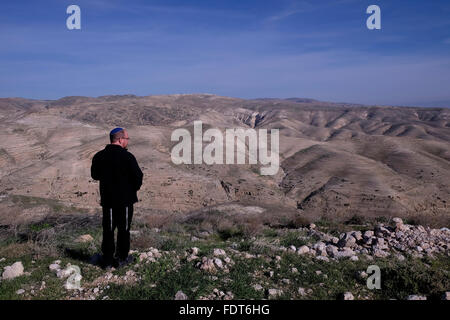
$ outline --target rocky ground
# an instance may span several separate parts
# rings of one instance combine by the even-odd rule
[[[14,299],[179,299],[215,300],[246,299],[406,299],[410,300],[441,299],[450,299],[449,256],[450,230],[446,228],[434,229],[404,224],[400,218],[395,218],[388,224],[379,223],[373,229],[348,231],[338,236],[322,231],[322,227],[314,224],[289,230],[266,229],[261,235],[250,237],[231,237],[225,240],[218,238],[211,232],[183,233],[177,236],[190,238],[181,241],[178,245],[162,245],[160,249],[153,247],[130,251],[135,260],[126,267],[104,270],[90,263],[65,256],[58,260],[30,254],[24,260],[33,259],[25,263],[12,257],[0,259],[3,270],[0,286],[0,297]],[[378,265],[382,271],[382,289],[369,290],[365,283],[370,275],[366,272],[369,265]],[[83,248],[92,247],[97,240],[88,233],[77,237],[76,242]],[[152,232],[163,237],[161,230],[153,228]],[[133,231],[134,237],[145,230]],[[80,288],[72,285],[79,280]],[[80,268],[79,275],[75,268]]]

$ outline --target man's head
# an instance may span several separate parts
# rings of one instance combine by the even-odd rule
[[[127,132],[125,129],[121,128],[114,128],[110,133],[110,138],[111,144],[114,144],[119,145],[124,148],[126,148],[128,144],[129,137]]]

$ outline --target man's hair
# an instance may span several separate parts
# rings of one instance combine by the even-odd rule
[[[112,143],[117,141],[121,138],[123,138],[125,137],[124,130],[123,128],[114,128],[110,133],[110,142]]]

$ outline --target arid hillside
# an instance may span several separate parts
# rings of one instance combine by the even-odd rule
[[[136,157],[144,173],[144,183],[138,194],[141,201],[135,205],[139,214],[187,214],[204,208],[239,202],[260,207],[265,210],[249,213],[266,217],[288,213],[307,217],[312,219],[322,217],[341,220],[354,216],[420,218],[422,223],[448,227],[450,216],[450,109],[442,108],[386,107],[323,102],[307,99],[264,99],[246,100],[206,94],[196,95],[139,96],[67,97],[55,101],[8,98],[0,99],[0,226],[40,220],[45,216],[72,207],[94,214],[100,211],[98,184],[90,178],[90,165],[93,155],[108,143],[108,133],[115,125],[127,128],[131,137],[129,149]],[[280,128],[280,169],[275,176],[261,176],[257,165],[174,165],[169,154],[174,143],[169,140],[173,130],[182,127],[192,130],[194,120],[202,120],[204,128]]]

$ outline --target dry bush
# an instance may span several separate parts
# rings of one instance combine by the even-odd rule
[[[145,221],[144,222],[148,228],[153,228],[164,229],[168,228],[173,225],[176,221],[176,217],[172,214],[153,214],[146,216],[143,220]]]
[[[417,214],[413,214],[402,218],[406,224],[417,225],[427,226],[432,228],[436,228],[449,227],[450,225],[450,216],[442,214],[438,215],[429,215]]]
[[[150,232],[145,232],[136,237],[131,239],[131,247],[135,250],[143,250],[147,249],[151,247],[159,248],[161,246],[161,242],[162,242],[161,238],[154,234]]]

